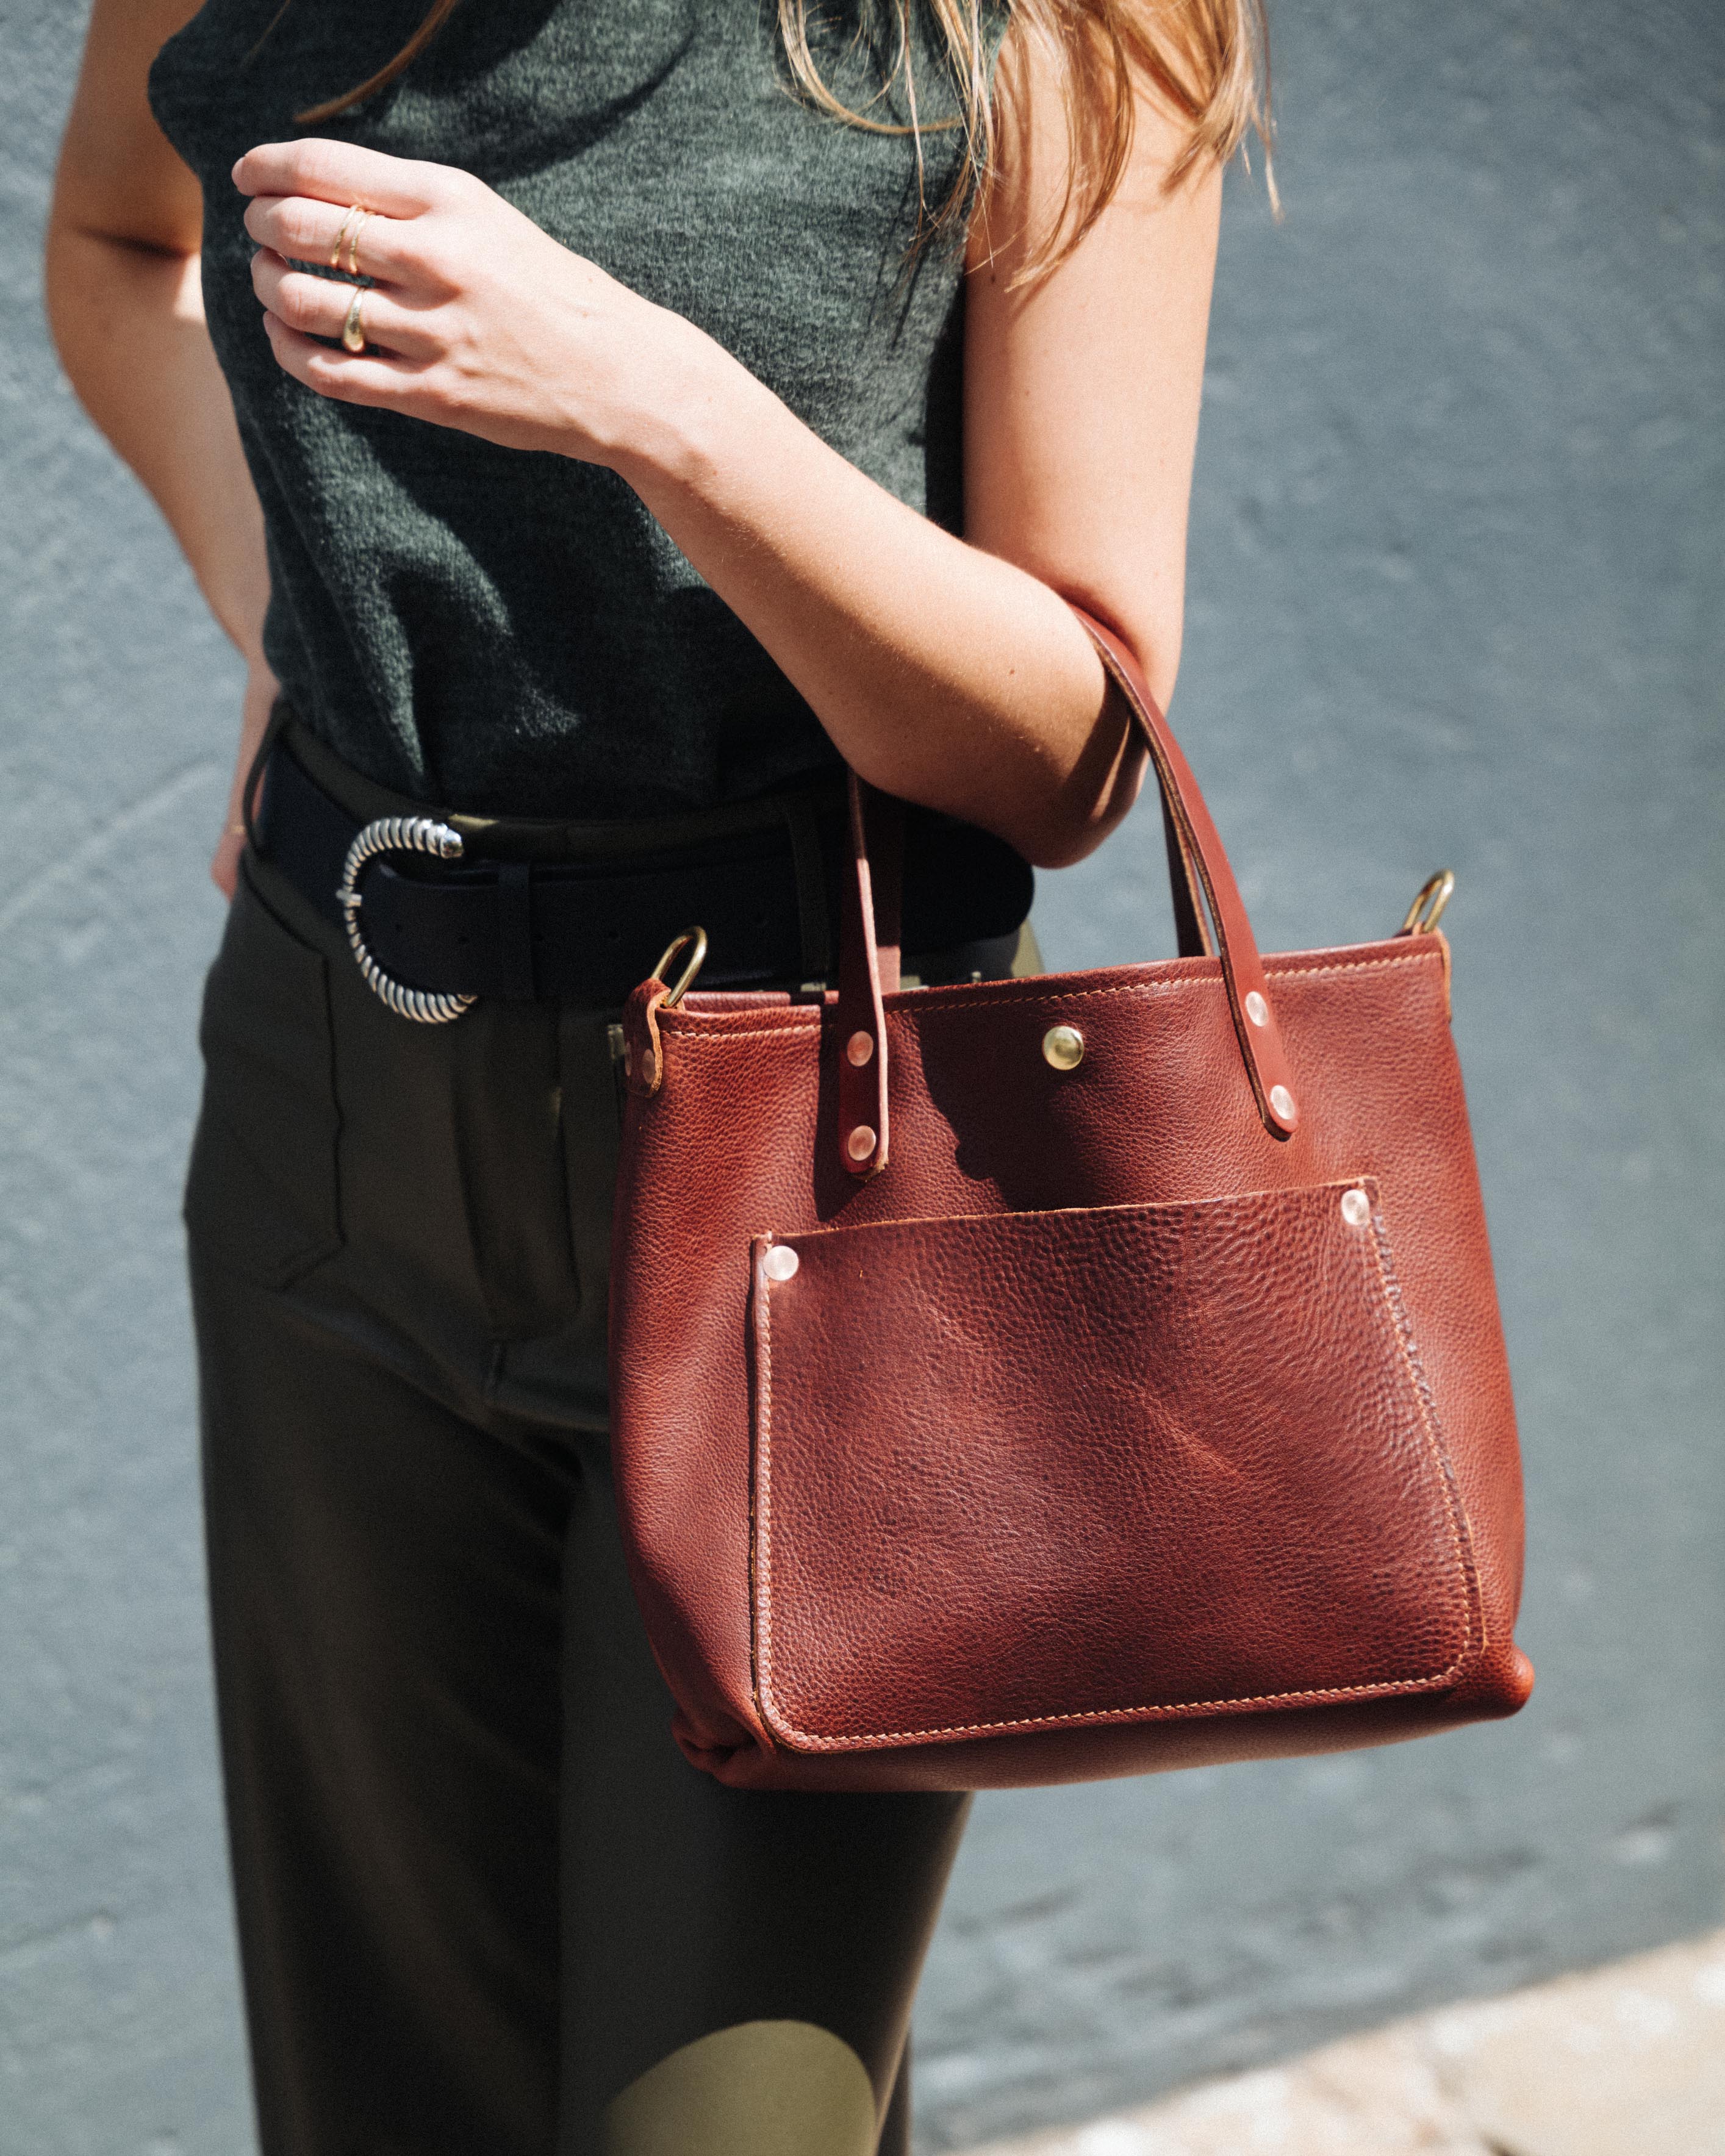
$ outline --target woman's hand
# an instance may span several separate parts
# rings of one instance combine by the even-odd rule
[[[234,185],[251,198],[244,225],[260,248],[251,270],[270,344],[282,367],[321,396],[388,408],[514,448],[552,451],[601,465],[647,453],[681,410],[708,393],[716,372],[743,371],[687,320],[649,302],[547,235],[479,179],[453,167],[397,158],[356,146],[311,138],[253,149],[234,166]],[[340,268],[374,280],[358,301],[364,352],[343,350],[339,341],[357,287],[290,266],[330,264],[341,235]]]
[[[223,832],[210,863],[211,879],[230,902],[234,896],[239,860],[244,846],[244,788],[280,690],[276,679],[260,656],[249,663],[243,704],[241,730]]]
[[[696,571],[773,658],[859,775],[882,789],[986,825],[1040,866],[1070,862],[1096,845],[1131,804],[1146,763],[1125,708],[1065,598],[1074,598],[1124,636],[1165,700],[1178,652],[1186,515],[1221,187],[1213,165],[1169,192],[1164,183],[1186,124],[1144,95],[1127,182],[1072,254],[1041,280],[1019,285],[1013,273],[1045,200],[1059,206],[1067,171],[1062,86],[1051,61],[1024,39],[1001,55],[1015,99],[1003,171],[973,226],[965,357],[965,536],[941,528],[853,465],[706,333],[560,245],[470,175],[320,139],[257,148],[234,167],[260,254],[253,271],[277,360],[315,393],[605,465],[627,483]],[[375,280],[357,303],[367,350],[352,354],[339,341],[357,286],[290,267],[330,264],[341,239],[340,269]]]

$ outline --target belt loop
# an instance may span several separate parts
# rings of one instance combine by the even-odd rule
[[[832,946],[824,859],[813,805],[807,794],[796,793],[782,796],[782,807],[791,844],[802,947],[803,979],[808,982],[825,982],[832,969]]]
[[[497,864],[498,911],[497,916],[500,995],[506,1000],[531,1002],[536,997],[532,897],[532,862],[503,860]]]
[[[273,704],[266,726],[248,772],[242,794],[241,814],[246,841],[255,855],[264,858],[264,850],[258,834],[254,809],[271,755],[280,735],[293,715],[285,698],[279,696]]]

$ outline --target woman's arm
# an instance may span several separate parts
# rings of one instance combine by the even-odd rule
[[[240,785],[275,692],[259,642],[269,590],[261,516],[246,467],[227,390],[204,328],[199,278],[201,198],[198,183],[157,127],[146,99],[147,69],[161,44],[195,13],[199,0],[96,0],[80,80],[63,146],[48,231],[45,281],[50,324],[64,366],[87,411],[153,495],[177,536],[216,618],[248,662],[248,687],[228,824],[239,821]],[[241,840],[229,829],[219,844],[211,873],[230,896]]]
[[[1122,189],[1075,253],[1034,290],[1011,289],[1032,237],[1060,213],[1068,152],[1059,85],[1038,47],[1009,36],[995,75],[1002,169],[972,220],[966,313],[964,542],[916,516],[822,444],[764,392],[718,398],[670,462],[639,454],[618,465],[678,543],[778,659],[860,773],[891,792],[958,814],[999,832],[1039,865],[1060,866],[1094,850],[1133,803],[1146,759],[1090,644],[1063,602],[1074,598],[1124,635],[1164,704],[1173,689],[1182,637],[1186,527],[1222,187],[1216,167],[1170,198],[1161,183],[1184,132],[1147,101],[1140,108],[1135,155]]]
[[[1142,766],[1123,712],[1064,595],[1086,602],[1137,647],[1159,695],[1170,688],[1178,651],[1185,521],[1220,190],[1215,171],[1168,198],[1160,187],[1177,130],[1147,104],[1127,184],[1071,258],[1030,295],[1007,289],[1028,228],[1059,199],[1065,157],[1060,106],[1024,51],[1003,56],[1008,165],[973,237],[966,362],[967,539],[941,531],[848,464],[709,337],[558,245],[469,175],[321,140],[260,146],[235,167],[259,254],[253,273],[277,360],[320,394],[393,408],[501,442],[608,464],[629,482],[691,562],[773,655],[860,774],[886,789],[988,825],[1045,865],[1073,860],[1094,847],[1131,803]],[[378,281],[362,300],[365,356],[332,350],[351,290],[289,270],[287,258],[326,259],[350,203],[375,213],[358,232],[360,268]]]

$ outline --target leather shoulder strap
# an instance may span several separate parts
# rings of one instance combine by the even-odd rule
[[[850,856],[841,892],[838,1015],[839,1032],[838,1078],[839,1142],[844,1166],[854,1176],[871,1177],[886,1166],[889,1155],[888,1045],[883,998],[900,985],[899,916],[902,872],[902,804],[862,784],[853,770],[848,778]]]

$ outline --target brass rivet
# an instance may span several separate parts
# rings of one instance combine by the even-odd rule
[[[778,1283],[788,1282],[798,1271],[800,1260],[797,1251],[788,1245],[774,1244],[767,1252],[763,1259],[763,1270],[769,1280]]]
[[[1050,1028],[1043,1037],[1041,1049],[1045,1060],[1056,1070],[1068,1071],[1076,1069],[1083,1060],[1086,1046],[1081,1031],[1070,1024],[1061,1024]]]
[[[654,1051],[649,1048],[643,1050],[639,1060],[639,1070],[642,1081],[650,1086],[655,1081],[657,1067],[657,1058]]]
[[[1340,1201],[1340,1209],[1344,1220],[1351,1226],[1358,1228],[1365,1224],[1370,1218],[1371,1206],[1368,1194],[1363,1189],[1355,1188],[1344,1192]]]
[[[1284,1122],[1291,1122],[1296,1113],[1294,1098],[1285,1085],[1276,1084],[1271,1088],[1269,1094],[1269,1103],[1275,1114]]]
[[[1244,1006],[1246,1015],[1254,1025],[1261,1028],[1268,1024],[1269,1016],[1268,1006],[1263,995],[1255,989],[1247,992],[1244,998]]]
[[[870,1034],[860,1030],[851,1035],[846,1045],[847,1060],[854,1066],[861,1067],[869,1062],[874,1053],[874,1042]]]
[[[860,1125],[853,1128],[848,1137],[846,1147],[850,1158],[859,1163],[865,1160],[875,1152],[877,1135],[870,1127]]]

